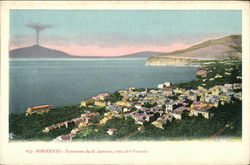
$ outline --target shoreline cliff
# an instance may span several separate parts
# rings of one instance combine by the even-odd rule
[[[145,65],[152,66],[193,66],[192,62],[201,60],[199,59],[195,59],[181,58],[165,57],[151,57],[146,61]]]

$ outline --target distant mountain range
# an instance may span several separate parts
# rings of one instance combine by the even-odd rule
[[[192,61],[197,60],[221,59],[230,58],[241,58],[242,54],[241,52],[242,46],[242,36],[240,35],[232,35],[224,37],[218,39],[214,39],[203,42],[186,49],[178,50],[169,53],[161,54],[157,54],[152,56],[147,59],[146,65],[186,65]]]
[[[164,54],[163,52],[159,52],[147,51],[142,51],[144,52],[139,52],[125,55],[119,56],[104,56],[106,57],[100,56],[75,56],[73,57],[88,58],[147,58],[153,55],[158,54]]]
[[[105,57],[87,56],[76,56],[70,55],[62,51],[57,50],[48,48],[38,45],[34,45],[32,46],[21,48],[15,49],[10,51],[10,57],[13,58],[73,58],[103,58]],[[133,54],[123,55],[125,56],[120,56],[118,57],[141,58],[147,58],[155,54],[164,54],[161,52],[152,52],[148,51],[146,52],[138,52]],[[108,57],[111,58],[113,57]]]

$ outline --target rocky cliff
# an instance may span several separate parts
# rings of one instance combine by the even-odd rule
[[[193,61],[196,59],[181,58],[177,58],[165,57],[151,57],[150,59],[146,61],[146,65],[162,66],[168,65],[169,66],[176,66],[180,65],[180,66],[184,65],[188,65]]]

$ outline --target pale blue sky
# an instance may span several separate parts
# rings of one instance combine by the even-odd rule
[[[200,33],[241,33],[241,11],[237,10],[205,10],[201,11],[197,10],[142,10],[12,10],[10,22],[11,28],[11,34],[31,34],[34,32],[23,25],[33,22],[37,22],[47,24],[54,24],[56,27],[43,31],[44,34],[51,34],[63,36],[72,35],[101,34],[111,34],[115,33],[124,34],[129,34],[130,36],[157,35],[185,34]]]

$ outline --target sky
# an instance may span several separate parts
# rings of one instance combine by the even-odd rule
[[[146,51],[169,52],[174,50],[186,48],[206,40],[233,34],[241,34],[241,10],[11,10],[10,17],[10,49],[12,49],[34,45],[35,43],[35,31],[25,25],[35,23],[54,25],[40,32],[40,45],[46,47],[63,51],[72,55],[83,56],[119,56],[139,52]]]

